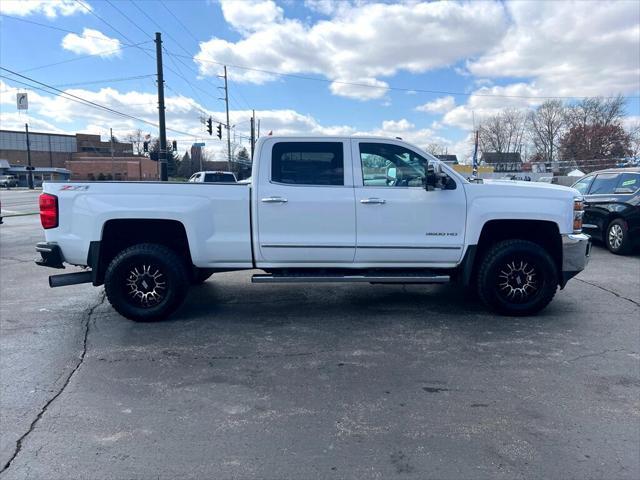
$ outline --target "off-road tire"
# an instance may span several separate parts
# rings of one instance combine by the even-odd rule
[[[114,309],[123,316],[134,321],[145,322],[157,321],[165,318],[175,311],[185,299],[189,285],[189,276],[184,260],[172,250],[162,245],[147,243],[132,246],[120,252],[109,264],[105,274],[105,289],[107,297]],[[140,299],[132,294],[132,289],[138,293],[137,287],[131,285],[132,279],[137,277],[136,272],[140,272],[146,269],[154,274],[159,273],[159,281],[153,284],[153,292],[158,291],[159,300],[151,304],[144,305]],[[152,278],[149,283],[157,281]]]
[[[498,242],[486,252],[478,270],[477,281],[477,287],[478,295],[484,304],[499,314],[513,316],[525,316],[535,314],[547,306],[553,298],[558,287],[558,270],[552,258],[546,250],[538,244],[524,240],[515,239]],[[516,284],[513,278],[503,274],[512,272],[513,265],[517,269],[524,265],[524,270],[536,274],[532,276],[525,273],[515,273],[515,280],[519,281],[518,276],[530,286],[525,292],[532,293],[517,295],[512,298],[508,297],[521,283]]]
[[[624,255],[631,253],[632,247],[632,243],[628,229],[627,222],[622,219],[615,219],[611,222],[610,222],[604,235],[604,242],[609,251],[615,254]]]

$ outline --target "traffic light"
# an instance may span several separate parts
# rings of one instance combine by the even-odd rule
[[[207,130],[210,136],[211,135],[212,135],[213,130],[212,123],[212,119],[213,118],[209,117],[206,123],[207,125]]]
[[[143,150],[145,153],[148,152],[148,143],[150,142],[144,141],[143,144]]]
[[[219,123],[217,127],[217,137],[220,139],[222,139],[222,124]]]
[[[175,140],[173,140],[172,144],[172,148],[174,152],[177,152],[177,141]]]

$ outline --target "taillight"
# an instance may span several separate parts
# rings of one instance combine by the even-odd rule
[[[46,193],[42,193],[39,198],[40,215],[42,227],[45,229],[57,228],[58,224],[58,200],[56,196]]]
[[[573,219],[573,233],[581,233],[582,229],[582,225],[584,213],[584,201],[579,198],[574,198]]]

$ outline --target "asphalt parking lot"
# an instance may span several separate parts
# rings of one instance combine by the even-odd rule
[[[621,258],[595,246],[590,265],[536,318],[495,317],[455,286],[283,285],[250,285],[250,273],[217,274],[202,286],[193,288],[185,305],[167,322],[140,325],[119,317],[104,299],[103,289],[84,285],[49,290],[46,278],[53,272],[34,265],[34,244],[43,238],[37,215],[8,217],[0,228],[0,466],[2,479],[333,478],[425,478],[444,479],[585,478],[640,479],[640,254]],[[11,193],[2,192],[2,206],[10,211]]]

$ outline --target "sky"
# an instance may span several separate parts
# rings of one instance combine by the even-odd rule
[[[168,141],[177,140],[181,152],[195,142],[204,142],[211,153],[222,158],[225,144],[207,133],[200,119],[209,116],[224,123],[222,65],[228,65],[230,119],[236,141],[248,145],[250,111],[255,109],[263,135],[271,131],[276,135],[379,135],[401,137],[422,147],[437,142],[462,159],[469,158],[473,125],[504,108],[534,108],[549,97],[559,97],[568,102],[584,96],[626,96],[627,123],[640,122],[640,1],[557,1],[383,2],[319,0],[0,0],[0,66],[24,77],[0,69],[0,128],[22,130],[26,121],[33,131],[97,133],[107,140],[110,127],[118,138],[138,128],[156,137],[158,118],[154,34],[162,32]],[[50,86],[135,118],[130,118],[51,93]],[[29,110],[25,113],[16,109],[16,92],[29,92]]]

